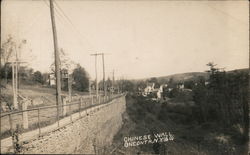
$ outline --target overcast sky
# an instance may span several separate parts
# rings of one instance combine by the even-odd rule
[[[248,67],[249,36],[248,7],[248,1],[209,1],[136,1],[103,1],[57,0],[55,5],[56,11],[56,20],[59,48],[63,48],[72,60],[82,65],[90,75],[92,79],[95,77],[94,62],[94,57],[89,56],[91,53],[100,52],[109,53],[105,56],[106,72],[106,76],[111,76],[111,72],[114,68],[116,77],[136,78],[155,77],[184,72],[203,71],[207,69],[206,65],[209,61],[213,61],[220,67],[224,67],[228,70]],[[31,67],[42,72],[49,71],[49,67],[53,60],[53,45],[50,12],[48,0],[6,0],[2,2],[2,41],[5,41],[7,36],[12,35],[17,42],[22,39],[26,39],[27,43],[23,49],[21,57],[28,62]],[[98,57],[98,62],[99,80],[102,75],[101,57]]]

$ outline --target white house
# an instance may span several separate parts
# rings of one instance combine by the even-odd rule
[[[55,80],[56,81],[55,75],[52,73],[50,74],[49,75],[49,82],[50,86],[55,85],[56,84]]]
[[[164,85],[161,85],[157,92],[157,98],[160,99],[162,98],[163,89]]]
[[[150,83],[148,84],[147,85],[147,86],[144,90],[144,92],[143,96],[146,96],[154,91],[154,88],[155,84],[154,83]]]
[[[184,88],[184,84],[182,83],[180,84],[179,85],[178,83],[177,88],[183,90]]]

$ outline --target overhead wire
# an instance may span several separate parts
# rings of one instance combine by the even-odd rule
[[[87,49],[89,51],[93,51],[93,46],[89,43],[87,39],[86,40],[85,42],[80,38],[85,38],[83,37],[78,35],[80,34],[75,27],[73,23],[70,19],[69,17],[63,17],[68,15],[64,14],[66,13],[61,13],[62,11],[62,7],[61,10],[60,8],[61,12],[58,10],[60,6],[59,5],[54,3],[55,5],[54,4],[55,15],[59,20],[57,21],[60,21],[61,25],[66,29],[70,28],[71,30],[75,35],[74,39],[78,42],[78,44],[81,48],[86,50]],[[48,8],[50,8],[50,5],[47,0],[44,0],[45,3]],[[87,46],[86,44],[87,41]],[[85,47],[84,45],[85,44]]]
[[[68,21],[71,25],[73,29],[73,31],[74,29],[76,33],[79,38],[79,40],[83,43],[85,42],[80,38],[84,38],[84,39],[91,47],[92,50],[93,48],[93,47],[90,43],[81,33],[76,27],[73,23],[72,21],[67,15],[56,1],[55,0],[56,8],[57,8],[61,11],[63,15]]]
[[[81,34],[77,29],[73,23],[63,10],[55,0],[54,3],[55,14],[61,22],[64,27],[66,25],[74,32],[78,39],[79,45],[85,49],[85,48],[87,48],[82,45],[87,43],[86,42],[88,43],[90,50],[93,50],[93,47],[86,38],[81,35]],[[50,7],[48,3],[44,0],[44,1],[48,7]],[[64,22],[68,24],[66,24],[64,26]],[[83,37],[85,41],[82,40]]]
[[[55,1],[54,1],[56,5],[57,8],[61,11],[63,15],[70,23],[70,24],[74,26],[74,25],[70,19],[64,12],[57,2]]]
[[[55,9],[55,13],[56,11],[55,15],[59,18],[56,19],[60,19],[59,20],[63,25],[63,19],[62,21],[63,18],[61,14],[60,14],[56,8]],[[47,2],[46,0],[43,0],[47,6],[49,9],[50,7],[50,6]]]
[[[226,12],[211,5],[208,5],[209,7],[217,11],[218,12],[219,12],[224,15],[230,17],[230,19],[232,19],[239,23],[244,24],[242,25],[248,26],[248,23],[246,23],[243,21],[233,16],[229,13]]]

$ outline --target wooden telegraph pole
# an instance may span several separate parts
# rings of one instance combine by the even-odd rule
[[[113,94],[115,89],[114,88],[114,83],[115,79],[114,75],[114,71],[113,69],[113,73],[112,84],[112,96]]]
[[[13,105],[16,110],[18,106],[17,104],[17,100],[16,87],[15,72],[16,74],[15,68],[15,64],[16,63],[12,62],[12,83],[13,97]]]
[[[68,79],[67,77],[68,83],[68,88],[69,98],[70,103],[72,99],[72,81],[73,79],[71,77],[69,71],[68,74]]]
[[[98,88],[99,90],[98,86],[97,73],[97,55],[98,55],[96,52],[95,54],[91,54],[91,56],[95,56],[95,68],[96,82],[96,97],[98,97]]]
[[[96,80],[96,96],[98,99],[99,93],[98,95],[99,89],[98,81],[97,70],[97,55],[95,55],[95,66]]]
[[[105,68],[104,57],[104,53],[101,53],[102,55],[103,69],[103,82],[104,96],[108,95],[106,93],[107,90],[105,82]]]
[[[18,95],[18,83],[19,81],[17,80],[18,76],[18,71],[17,66],[22,63],[26,63],[25,62],[17,61],[17,59],[14,61],[8,62],[6,63],[11,64],[12,68],[12,83],[13,99],[13,105],[14,109],[18,109],[18,99],[17,101]]]
[[[53,2],[54,1],[50,0],[50,7],[51,19],[53,34],[54,47],[55,63],[55,69],[56,85],[56,97],[57,111],[59,115],[59,108],[62,103],[61,98],[61,83],[60,72],[59,59],[58,44],[57,37],[56,26],[54,14],[54,7]]]
[[[89,95],[90,97],[92,93],[91,90],[91,80],[89,78]]]
[[[19,59],[18,50],[17,52],[16,44],[15,47],[15,60],[11,62],[7,62],[10,63],[11,63],[12,67],[12,82],[13,98],[13,105],[14,109],[18,109],[19,108],[18,105],[18,92],[20,80],[19,82],[18,78],[19,77],[18,74],[19,73],[18,70],[19,66],[21,63],[25,63],[26,62],[21,62]]]
[[[102,59],[103,69],[103,83],[104,95],[106,96],[107,95],[106,90],[107,90],[105,80],[105,66],[104,57],[105,53],[94,53],[96,54],[91,54],[91,56],[95,56],[95,65],[96,75],[96,79],[97,81],[97,66],[96,68],[97,64],[97,60],[96,60],[98,55],[102,55]],[[98,88],[98,83],[97,82],[96,80],[97,88]],[[97,93],[98,95],[98,92]]]

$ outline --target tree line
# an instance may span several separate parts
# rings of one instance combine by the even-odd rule
[[[249,78],[247,70],[239,71],[233,71],[227,72],[222,69],[216,68],[214,63],[208,63],[207,65],[211,68],[207,72],[210,74],[207,84],[205,84],[205,81],[201,79],[193,89],[194,95],[193,95],[195,103],[197,107],[197,110],[195,114],[196,118],[200,124],[203,123],[212,121],[217,122],[223,126],[231,128],[236,125],[240,125],[243,129],[243,136],[246,140],[248,139],[249,119],[248,91],[249,85]]]
[[[20,60],[20,55],[24,55],[27,50],[23,50],[23,47],[27,44],[27,40],[24,39],[20,41],[15,40],[10,34],[7,39],[2,43],[1,50],[0,74],[1,84],[2,87],[5,87],[6,84],[11,84],[12,78],[12,61],[16,60]],[[61,47],[60,52],[60,61],[61,71],[62,75],[65,71],[71,76],[72,80],[72,85],[73,89],[80,91],[84,91],[88,90],[89,84],[89,75],[85,69],[79,64],[77,64],[71,60],[65,51]],[[49,85],[49,81],[51,80],[51,74],[53,77],[54,71],[54,62],[50,66],[50,73],[43,73],[40,71],[34,71],[34,69],[29,67],[26,65],[18,65],[18,88],[21,84],[32,85],[36,84],[45,85]],[[68,79],[61,77],[62,87],[63,91],[68,89]],[[30,57],[32,54],[31,49],[28,53]]]

